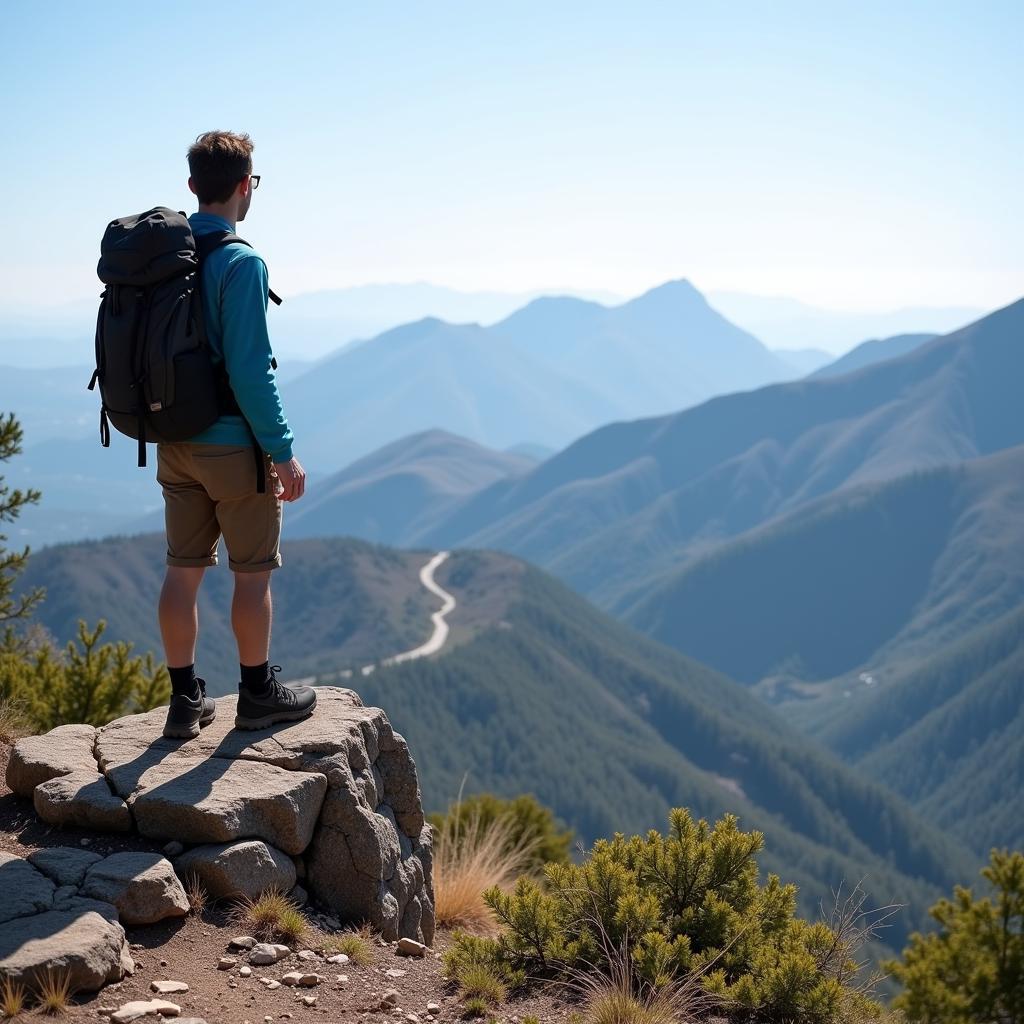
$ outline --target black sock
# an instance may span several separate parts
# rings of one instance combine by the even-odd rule
[[[254,693],[263,693],[269,689],[269,660],[260,665],[254,666],[247,666],[240,663],[241,677],[241,686]]]
[[[198,698],[200,693],[199,686],[195,674],[195,666],[193,664],[188,666],[168,669],[172,688],[172,694],[179,694],[184,695],[194,700]]]

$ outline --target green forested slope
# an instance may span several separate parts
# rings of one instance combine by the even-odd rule
[[[505,795],[532,791],[587,841],[615,832],[662,827],[668,807],[681,804],[712,820],[728,810],[739,814],[742,826],[766,832],[764,867],[800,884],[802,912],[813,915],[843,881],[847,891],[861,877],[874,905],[895,902],[910,904],[885,938],[898,944],[912,927],[926,927],[926,908],[938,892],[977,871],[965,849],[925,825],[901,799],[837,761],[728,679],[616,623],[548,576],[527,566],[501,620],[442,656],[381,669],[355,684],[366,702],[383,706],[416,753],[425,803],[431,811],[445,809],[466,776],[465,792],[489,789]],[[437,575],[441,584],[459,596],[478,573],[493,571],[494,553],[456,552]]]
[[[842,490],[744,536],[638,594],[635,601],[617,610],[633,626],[744,682],[755,683],[775,674],[813,682],[865,669],[883,677],[909,661],[918,661],[1024,602],[1024,445],[1008,451],[883,483]]]
[[[285,564],[273,577],[274,618],[272,658],[283,666],[287,678],[363,664],[425,642],[431,631],[429,616],[437,602],[419,583],[418,573],[430,553],[403,551],[341,537],[290,542],[281,547]],[[163,656],[157,614],[157,603],[165,569],[165,540],[160,534],[56,546],[33,553],[18,585],[25,590],[44,585],[47,598],[33,615],[61,644],[76,635],[78,619],[108,621],[107,639],[132,641],[138,651],[153,651],[161,661]],[[237,688],[239,673],[237,651],[230,624],[232,575],[223,564],[207,570],[200,594],[200,634],[196,664],[212,695],[221,695]],[[222,543],[221,560],[227,563]]]
[[[832,696],[829,706],[814,711],[826,723],[817,730],[818,738],[839,754],[909,799],[924,816],[986,857],[992,845],[1024,849],[1024,605],[911,668],[879,679],[873,688],[861,687],[853,702]]]

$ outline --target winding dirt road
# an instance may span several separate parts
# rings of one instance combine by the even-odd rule
[[[439,610],[432,613],[433,633],[427,641],[417,647],[354,670],[363,675],[370,675],[378,665],[385,666],[400,663],[435,653],[441,649],[448,638],[449,625],[444,618],[456,608],[456,600],[454,596],[442,588],[434,579],[434,572],[450,555],[450,551],[441,551],[434,555],[421,569],[419,575],[420,582],[428,591],[441,598],[443,603]],[[350,668],[335,673],[292,680],[298,684],[327,683],[334,679],[351,677],[354,673]]]

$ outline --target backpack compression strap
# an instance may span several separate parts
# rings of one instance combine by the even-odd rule
[[[232,243],[239,243],[254,248],[246,240],[229,231],[214,231],[194,236],[201,261],[206,258],[209,254],[225,245]],[[270,298],[276,305],[280,305],[283,301],[272,289],[268,289]]]

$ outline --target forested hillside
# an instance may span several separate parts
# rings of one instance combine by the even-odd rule
[[[669,806],[685,805],[710,818],[735,810],[745,826],[766,830],[769,867],[800,883],[807,912],[845,879],[849,886],[867,874],[865,886],[877,901],[910,901],[903,921],[908,928],[922,923],[921,910],[943,889],[977,869],[966,849],[926,825],[902,800],[817,747],[737,683],[616,622],[540,570],[500,553],[455,551],[435,578],[457,598],[450,639],[439,655],[348,678],[366,702],[382,705],[416,752],[428,808],[441,811],[455,797],[464,773],[469,791],[533,792],[586,839],[660,825]],[[418,570],[430,554],[396,551],[346,539],[289,542],[276,599],[273,655],[289,677],[335,671],[383,657],[425,641],[436,600],[419,585]],[[133,640],[143,649],[155,647],[155,603],[162,571],[160,538],[151,537],[63,547],[40,553],[25,584],[47,584],[51,594],[37,616],[62,636],[75,609],[104,609],[111,638]],[[234,653],[226,626],[228,572],[209,570],[211,587],[201,611],[204,641],[197,667],[221,694],[235,686]],[[232,663],[223,676],[210,673],[219,658]]]

